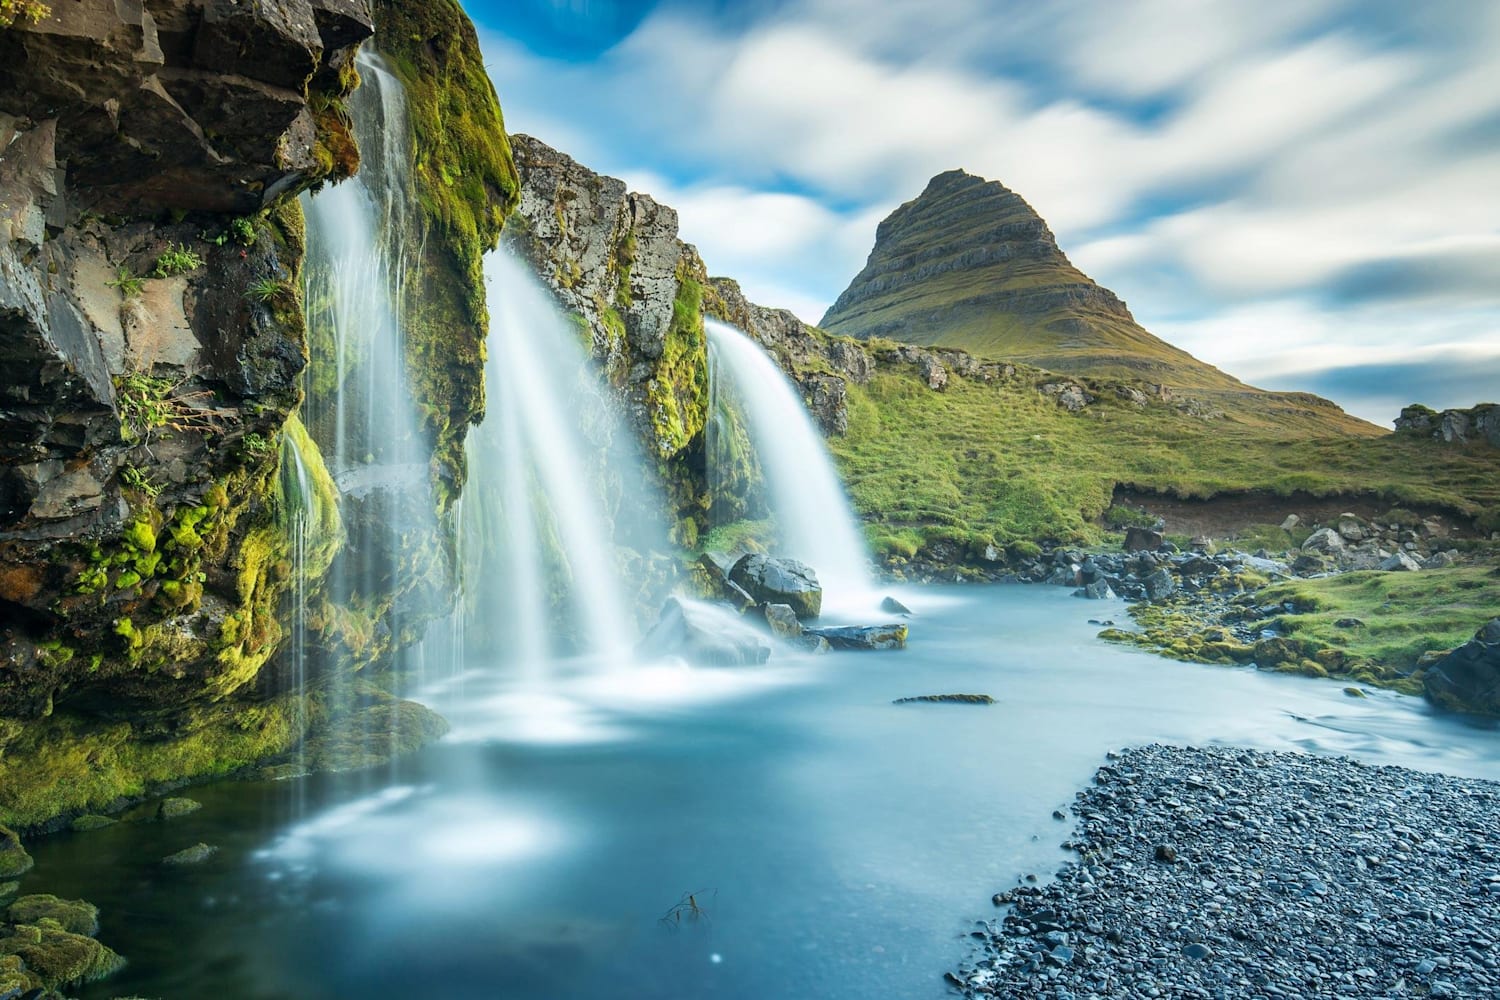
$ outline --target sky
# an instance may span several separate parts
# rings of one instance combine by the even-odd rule
[[[510,131],[530,134],[680,211],[682,237],[698,246],[712,274],[736,277],[753,300],[816,322],[866,261],[878,222],[940,172],[957,167],[1006,184],[1039,210],[1073,263],[1124,298],[1145,328],[1257,386],[1317,392],[1384,426],[1410,401],[1445,407],[1500,400],[1500,57],[1500,0],[644,0],[468,0]]]

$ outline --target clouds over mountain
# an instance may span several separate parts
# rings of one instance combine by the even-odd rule
[[[538,134],[601,169],[622,175],[681,209],[684,237],[699,243],[712,269],[738,275],[756,299],[793,306],[813,320],[863,263],[877,220],[943,170],[959,166],[1017,189],[1046,217],[1077,264],[1128,299],[1141,322],[1211,361],[1235,368],[1221,331],[1270,314],[1320,340],[1295,346],[1347,354],[1388,349],[1389,319],[1371,306],[1401,312],[1403,345],[1433,358],[1493,347],[1500,332],[1500,63],[1500,6],[1448,0],[1425,4],[1323,0],[1067,0],[1045,4],[1013,0],[783,0],[763,3],[670,3],[613,13],[619,35],[583,56],[538,56],[523,29],[475,4],[510,126]],[[1354,379],[1336,395],[1365,414],[1359,384]]]

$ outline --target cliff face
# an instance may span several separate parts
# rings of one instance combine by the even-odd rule
[[[100,809],[161,782],[220,773],[285,749],[300,737],[301,712],[270,663],[284,642],[285,599],[294,581],[278,457],[287,434],[323,502],[322,538],[302,582],[316,591],[339,545],[338,518],[318,450],[294,418],[307,349],[300,287],[305,235],[296,193],[350,175],[360,164],[346,96],[358,81],[353,57],[375,25],[367,0],[286,0],[268,5],[205,0],[67,0],[45,17],[0,30],[0,823],[35,824],[77,808]],[[404,34],[391,48],[431,89],[445,110],[438,132],[462,118],[495,133],[456,192],[434,162],[421,188],[432,213],[411,223],[427,251],[419,281],[427,326],[413,347],[416,391],[428,414],[435,479],[457,490],[463,430],[480,411],[483,302],[477,257],[497,236],[514,180],[491,87],[475,88],[478,42],[453,0],[410,7],[380,4]],[[435,109],[416,126],[434,129]]]
[[[675,513],[677,541],[691,548],[705,520],[706,500],[703,490],[703,435],[707,405],[707,359],[702,314],[708,278],[698,251],[678,238],[676,212],[645,195],[628,192],[622,181],[595,173],[532,137],[517,135],[511,138],[523,186],[513,222],[515,248],[528,260],[565,309],[579,315],[587,325],[592,355],[613,385],[647,455],[653,457]]]
[[[1414,404],[1403,409],[1394,424],[1398,434],[1429,438],[1449,444],[1465,444],[1471,442],[1484,442],[1500,449],[1500,404],[1483,403],[1467,409],[1450,409],[1439,412],[1420,404]]]

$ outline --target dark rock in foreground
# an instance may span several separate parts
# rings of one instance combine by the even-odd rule
[[[1495,618],[1482,627],[1470,641],[1437,660],[1428,668],[1424,678],[1425,693],[1433,703],[1450,710],[1500,715],[1500,618]]]
[[[822,588],[814,571],[804,564],[792,559],[776,558],[760,554],[747,554],[737,561],[729,573],[729,581],[744,590],[757,602],[769,604],[784,604],[790,606],[800,619],[816,618],[821,610]]]
[[[904,649],[908,635],[908,628],[904,623],[872,626],[836,626],[805,629],[805,634],[822,637],[835,649],[872,650]]]
[[[1500,988],[1500,785],[1336,759],[1222,748],[1194,749],[1150,746],[1128,751],[1097,772],[1094,785],[1079,794],[1072,812],[1084,818],[1071,846],[1081,855],[1045,887],[1023,886],[995,896],[996,905],[1013,905],[998,927],[988,926],[982,955],[950,978],[970,997],[1375,997],[1411,995],[1493,998]]]

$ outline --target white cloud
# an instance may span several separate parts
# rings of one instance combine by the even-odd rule
[[[660,10],[600,59],[584,66],[542,59],[495,35],[485,46],[511,128],[533,132],[595,168],[637,181],[680,212],[684,237],[699,245],[712,271],[737,276],[756,299],[815,318],[863,264],[878,219],[940,171],[958,166],[1008,184],[1039,210],[1079,265],[1129,300],[1149,328],[1250,379],[1273,368],[1220,347],[1244,339],[1304,370],[1330,356],[1380,343],[1396,330],[1385,315],[1331,295],[1353,269],[1469,254],[1476,276],[1488,273],[1500,222],[1500,63],[1500,6],[1361,4],[1346,0],[1063,0],[1045,4],[1012,0],[788,0],[731,23],[704,13]],[[1471,320],[1482,302],[1463,303],[1458,282],[1441,308],[1403,315],[1405,339],[1380,347],[1395,352],[1493,342],[1495,328]]]

